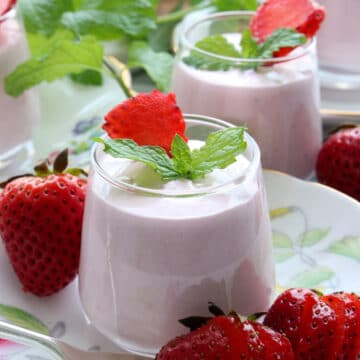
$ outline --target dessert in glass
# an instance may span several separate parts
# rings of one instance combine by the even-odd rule
[[[85,208],[79,278],[80,299],[86,316],[95,327],[126,350],[142,354],[154,355],[170,339],[184,332],[184,328],[177,321],[194,314],[207,316],[207,301],[213,302],[227,311],[234,309],[244,315],[266,310],[272,297],[274,286],[274,266],[272,254],[270,222],[262,176],[259,149],[255,141],[245,132],[246,150],[235,158],[233,163],[225,168],[215,170],[196,180],[184,179],[164,181],[148,166],[132,160],[113,157],[104,151],[103,145],[97,144],[93,149],[88,191]],[[209,134],[234,127],[224,121],[197,115],[184,115],[189,148],[200,148]]]
[[[34,129],[40,115],[40,105],[38,95],[36,89],[29,90],[22,95],[16,98],[9,96],[4,89],[4,78],[13,71],[15,67],[27,59],[29,55],[26,39],[22,23],[16,13],[16,9],[11,9],[10,11],[0,16],[0,80],[1,84],[0,93],[0,107],[1,111],[0,132],[0,171],[5,172],[11,166],[16,166],[27,159],[32,152],[32,143],[31,141]]]
[[[283,56],[265,59],[261,58],[242,58],[213,53],[197,47],[198,42],[210,36],[222,36],[241,52],[240,44],[242,35],[247,29],[254,14],[250,12],[228,12],[209,15],[185,28],[181,35],[172,77],[171,90],[176,93],[179,105],[184,112],[197,113],[220,118],[237,125],[245,125],[259,145],[262,155],[262,162],[264,167],[278,170],[303,178],[309,177],[313,171],[317,154],[321,146],[322,130],[319,109],[320,98],[315,44],[310,38],[304,45],[298,46],[289,53]],[[186,60],[192,54],[205,56],[214,63],[226,63],[226,69],[201,69],[188,64]]]
[[[360,42],[358,38],[360,31],[360,23],[359,19],[360,9],[360,2],[357,0],[344,0],[340,1],[330,0],[319,0],[319,2],[326,7],[327,17],[318,35],[317,42],[321,79],[323,87],[347,90],[360,90]]]

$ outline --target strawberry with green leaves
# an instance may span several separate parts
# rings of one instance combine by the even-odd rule
[[[156,356],[156,360],[171,360],[180,359],[195,360],[199,359],[214,360],[236,360],[240,359],[249,360],[292,360],[294,357],[290,342],[285,336],[280,334],[261,324],[251,320],[242,321],[236,313],[231,313],[227,315],[217,311],[215,318],[205,318],[201,319],[196,317],[182,320],[181,322],[187,324],[194,320],[199,321],[200,326],[191,327],[193,330],[187,334],[174,339],[164,346]]]
[[[236,161],[236,157],[245,151],[247,144],[245,140],[245,127],[231,127],[211,133],[201,148],[197,149],[190,149],[185,132],[185,123],[182,112],[176,104],[175,94],[171,93],[167,95],[155,90],[150,93],[139,94],[135,97],[127,100],[110,111],[105,117],[106,121],[103,127],[110,137],[93,139],[104,145],[104,152],[116,158],[125,158],[143,163],[150,167],[160,176],[163,181],[169,181],[183,178],[193,180],[204,177],[208,173],[217,168],[225,168]]]
[[[37,172],[36,176],[28,175],[15,178],[7,182],[4,189],[0,195],[0,232],[11,264],[22,285],[24,291],[32,293],[38,296],[46,296],[54,294],[66,286],[74,279],[78,272],[84,203],[87,184],[86,180],[77,176],[82,172],[77,169],[69,169],[65,171],[67,164],[67,151],[63,151],[56,159],[54,163],[54,172],[50,172],[45,162],[35,168]]]

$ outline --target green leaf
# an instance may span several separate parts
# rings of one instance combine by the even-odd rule
[[[234,45],[230,43],[221,35],[213,35],[205,38],[199,41],[195,44],[196,48],[207,52],[216,55],[231,57],[240,57],[240,53],[235,49]],[[188,57],[183,58],[183,61],[188,65],[199,69],[216,71],[217,70],[223,70],[225,71],[229,69],[232,63],[219,59],[210,55],[203,54],[193,49]]]
[[[273,34],[269,36],[265,42],[260,45],[259,50],[259,56],[264,59],[272,57],[274,52],[286,47],[295,47],[306,43],[306,36],[292,29],[282,28],[284,29],[279,29],[275,30]]]
[[[86,70],[101,70],[102,64],[103,48],[93,37],[85,37],[79,42],[74,42],[70,40],[65,40],[54,44],[49,54],[41,58],[32,58],[19,66],[9,75],[5,79],[5,89],[7,93],[13,96],[18,96],[27,89],[44,81],[50,82],[56,79],[61,78],[67,74],[80,73]]]
[[[324,282],[329,280],[333,278],[335,274],[333,270],[327,267],[316,267],[298,274],[291,279],[287,285],[290,287],[303,287],[312,288],[316,287],[320,285]]]
[[[216,7],[218,11],[222,11],[241,10],[256,10],[258,6],[258,1],[256,0],[213,0],[212,2],[215,7]]]
[[[67,11],[72,11],[73,5],[71,0],[19,0],[18,3],[24,22],[27,32],[40,33],[50,36],[54,33],[58,26],[63,13]]]
[[[296,255],[295,251],[291,249],[279,249],[274,252],[275,263],[281,263],[286,261]]]
[[[12,306],[8,306],[6,305],[0,304],[0,316],[9,322],[20,327],[37,332],[43,334],[48,335],[49,333],[47,326],[38,319],[29,313],[25,311]]]
[[[330,246],[328,250],[332,253],[348,257],[356,260],[360,263],[360,236],[347,236],[336,242]]]
[[[173,140],[171,148],[171,152],[173,159],[174,166],[177,172],[183,176],[187,177],[191,169],[191,161],[192,161],[190,148],[187,144],[183,139],[183,138],[176,134]]]
[[[100,86],[103,84],[103,80],[102,75],[99,71],[91,70],[86,70],[78,74],[70,74],[71,78],[73,81],[83,85],[87,85]]]
[[[221,35],[214,35],[205,38],[197,42],[196,45],[197,48],[213,54],[231,57],[240,57],[240,53],[236,50],[233,44],[229,43],[225,37]]]
[[[307,247],[312,246],[318,243],[326,237],[330,231],[330,229],[314,229],[306,232],[302,234],[301,235],[297,241],[298,245],[302,247]]]
[[[104,144],[104,151],[114,157],[119,158],[124,158],[141,162],[152,168],[155,172],[159,174],[164,181],[172,180],[179,178],[179,174],[175,169],[172,161],[168,156],[166,152],[163,148],[155,146],[138,146],[133,140],[125,139],[114,139],[116,140],[108,139],[104,140],[100,138],[97,138],[93,140],[103,144]]]
[[[28,33],[27,37],[31,53],[34,58],[38,58],[46,56],[51,52],[53,48],[59,46],[59,43],[63,41],[71,41],[75,38],[72,32],[65,29],[59,29],[50,37],[40,33]]]
[[[146,71],[149,76],[154,82],[160,91],[168,91],[170,84],[172,70],[173,64],[173,58],[170,54],[162,52],[160,53],[154,52],[147,43],[139,41],[134,41],[131,45],[129,49],[128,58],[128,67],[132,68],[137,67],[142,67]]]
[[[162,24],[158,24],[156,28],[149,33],[148,38],[148,42],[151,48],[156,52],[167,51],[171,48],[171,43],[175,26],[179,22],[176,20],[168,22]],[[174,13],[182,8],[184,4],[184,0],[180,0],[171,11],[170,13]]]
[[[86,6],[82,5],[83,9],[76,12],[68,12],[62,15],[61,23],[66,27],[71,30],[77,35],[92,35],[102,40],[109,40],[116,39],[125,34],[134,37],[145,36],[148,32],[156,27],[155,18],[155,10],[150,1],[135,1],[124,0],[120,1],[106,1],[87,2]]]
[[[247,145],[244,136],[245,128],[241,127],[236,127],[214,132],[209,135],[204,146],[199,149],[192,150],[192,178],[202,177],[216,168],[222,169],[235,162],[238,155],[245,151]]]
[[[241,40],[241,44],[242,52],[241,56],[244,58],[255,59],[259,57],[259,46],[255,39],[253,37],[249,28],[243,32]],[[259,66],[259,62],[245,62],[240,65],[242,69],[255,69]]]
[[[293,246],[293,244],[290,238],[287,234],[281,232],[273,231],[272,235],[273,245],[276,248],[292,248]]]

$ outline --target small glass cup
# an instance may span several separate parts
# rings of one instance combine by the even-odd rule
[[[240,44],[241,33],[248,28],[253,12],[237,12],[213,13],[185,27],[181,35],[172,77],[171,90],[176,93],[178,104],[184,112],[201,114],[221,118],[238,125],[246,125],[250,133],[258,143],[262,154],[263,167],[282,171],[305,179],[312,174],[322,138],[322,127],[319,109],[320,105],[319,84],[317,74],[316,48],[312,40],[283,57],[268,59],[242,59],[217,55],[198,49],[195,44],[200,40],[211,35],[225,35],[232,42]],[[225,71],[213,71],[197,69],[186,64],[183,60],[191,52],[202,54],[215,61],[226,62],[231,69]],[[258,70],[242,70],[241,65],[249,62],[260,65]]]
[[[22,95],[16,98],[10,96],[5,93],[4,86],[4,78],[13,71],[19,64],[28,59],[29,55],[26,38],[22,24],[14,8],[7,13],[0,17],[0,110],[0,175],[5,176],[16,170],[19,165],[27,160],[32,154],[33,150],[32,141],[33,132],[40,115],[40,104],[38,95],[36,89],[29,90]]]
[[[329,89],[350,90],[360,90],[360,43],[359,39],[360,27],[359,15],[360,15],[360,0],[319,0],[319,3],[326,7],[326,19],[319,32],[317,40],[321,80],[322,86]]]
[[[272,254],[270,222],[262,176],[259,149],[254,140],[246,133],[247,150],[236,163],[223,170],[216,170],[205,178],[201,184],[187,180],[172,181],[160,187],[161,182],[150,168],[141,175],[136,186],[127,176],[139,166],[143,166],[125,159],[115,159],[104,153],[102,145],[96,145],[93,150],[84,219],[79,278],[80,299],[87,318],[101,332],[125,349],[138,354],[153,356],[169,339],[187,331],[177,321],[194,314],[208,316],[207,307],[208,300],[216,303],[226,311],[233,309],[244,315],[268,309],[274,288],[274,266]],[[231,127],[229,123],[214,119],[195,115],[186,115],[187,135],[191,141],[198,140],[204,141],[210,132]]]

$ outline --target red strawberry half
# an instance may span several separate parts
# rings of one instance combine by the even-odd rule
[[[133,98],[127,100],[110,111],[105,117],[105,122],[103,128],[111,138],[133,139],[139,146],[146,145],[160,146],[170,154],[171,144],[175,135],[178,134],[186,141],[185,130],[185,122],[181,111],[177,105],[174,93],[166,94],[155,90],[148,94],[140,94]]]
[[[50,295],[62,289],[74,279],[78,271],[79,263],[81,234],[86,185],[86,180],[70,174],[59,173],[43,176],[26,176],[17,178],[9,182],[0,195],[0,233],[5,245],[8,256],[14,270],[22,284],[24,290],[39,296],[45,296]]]
[[[318,155],[316,166],[317,179],[322,183],[337,189],[351,196],[360,201],[360,126],[355,126],[342,129],[329,137],[324,143]]]
[[[5,14],[7,12],[15,5],[16,1],[17,0],[0,0],[0,16]]]
[[[258,9],[250,24],[250,28],[254,37],[256,37],[261,43],[277,29],[282,28],[287,28],[294,29],[304,34],[309,38],[313,37],[319,28],[325,17],[325,9],[311,0],[266,0]]]

